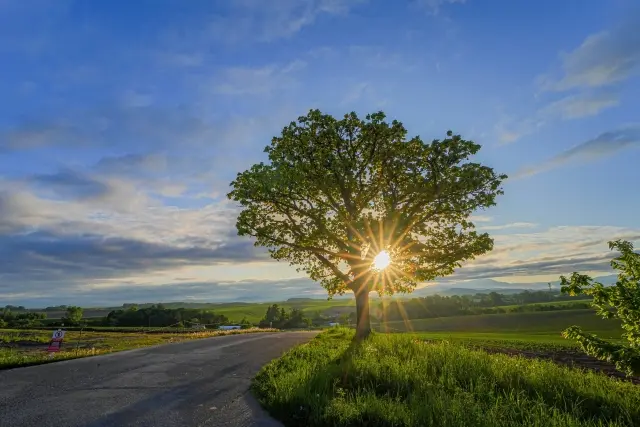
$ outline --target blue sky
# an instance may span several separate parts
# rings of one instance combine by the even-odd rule
[[[262,149],[283,126],[314,107],[339,116],[352,110],[362,114],[382,110],[403,122],[411,134],[428,140],[442,137],[448,128],[483,145],[479,159],[510,177],[497,207],[476,216],[476,225],[495,236],[495,250],[459,269],[449,282],[485,278],[518,283],[546,281],[576,270],[609,275],[607,240],[625,238],[639,243],[640,121],[640,9],[632,0],[550,1],[423,0],[411,1],[355,0],[103,1],[0,0],[0,240],[0,301],[30,305],[73,303],[87,305],[166,300],[275,300],[296,296],[323,296],[324,290],[287,266],[275,262],[234,231],[236,207],[224,199],[234,174],[265,158]]]

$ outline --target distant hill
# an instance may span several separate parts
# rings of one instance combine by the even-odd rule
[[[478,279],[468,281],[439,283],[419,289],[409,294],[400,294],[393,297],[401,299],[427,296],[437,294],[445,296],[458,295],[473,295],[479,293],[485,293],[496,292],[504,294],[510,294],[522,292],[526,290],[548,290],[548,283],[544,282],[530,283],[515,283],[503,282],[491,279]],[[310,308],[314,307],[321,308],[347,305],[354,299],[352,295],[346,294],[342,296],[335,296],[331,301],[327,301],[327,296],[309,297],[298,297],[290,298],[285,301],[264,301],[260,300],[252,301],[222,302],[160,302],[167,308],[187,308],[210,309],[223,313],[227,311],[233,312],[242,307],[246,307],[249,314],[253,310],[264,310],[263,306],[274,303],[281,305]],[[106,316],[110,310],[124,309],[134,304],[126,303],[117,307],[97,307],[85,308],[85,317],[99,317]],[[613,285],[617,279],[617,275],[607,275],[595,279],[605,285]],[[54,306],[47,313],[49,318],[58,318],[64,315],[64,310],[53,310]],[[139,308],[145,308],[157,303],[148,302],[136,304]],[[560,286],[559,281],[551,282],[552,288],[557,290]],[[45,311],[45,308],[30,308],[29,311]],[[372,294],[373,299],[378,295]]]
[[[510,294],[522,292],[526,290],[545,290],[549,287],[548,282],[518,283],[502,282],[491,279],[479,279],[462,282],[440,283],[422,288],[415,291],[411,294],[406,295],[406,297],[417,296],[425,296],[438,294],[443,295],[472,295],[478,293],[483,293],[496,292],[504,294]],[[596,278],[596,281],[603,283],[605,285],[613,285],[617,280],[617,275],[609,275]],[[551,287],[557,290],[560,286],[560,281],[551,281]]]

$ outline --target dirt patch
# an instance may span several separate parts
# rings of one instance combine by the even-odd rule
[[[492,354],[504,354],[512,356],[521,356],[529,358],[543,359],[550,360],[556,363],[567,366],[600,372],[612,377],[631,382],[635,384],[640,384],[640,376],[635,376],[627,377],[625,374],[616,370],[614,365],[597,359],[575,350],[538,351],[479,347],[479,349]]]
[[[35,341],[21,340],[16,340],[18,341],[4,342],[5,343],[0,342],[0,348],[23,348],[30,349],[38,347],[46,348],[48,343],[44,343]]]

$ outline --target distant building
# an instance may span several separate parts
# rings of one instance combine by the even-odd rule
[[[241,326],[239,325],[222,325],[224,326],[219,326],[218,330],[226,330],[241,329]]]
[[[192,324],[191,328],[194,329],[206,329],[206,326],[203,324],[199,324],[196,323]]]
[[[340,326],[340,323],[338,322],[329,322],[329,326],[331,327]]]

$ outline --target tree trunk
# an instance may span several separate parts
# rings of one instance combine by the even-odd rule
[[[360,290],[356,291],[356,306],[357,316],[356,333],[355,337],[356,341],[361,341],[365,339],[370,335],[371,331],[369,304],[369,291],[367,286],[361,286]]]

